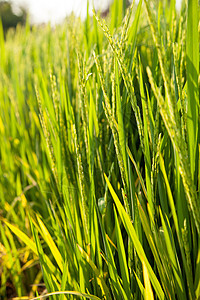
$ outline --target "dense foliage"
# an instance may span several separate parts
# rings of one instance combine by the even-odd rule
[[[176,13],[175,1],[140,1],[137,6],[133,3],[127,10],[123,10],[123,1],[115,0],[105,21],[95,14],[92,18],[88,15],[84,22],[72,16],[63,24],[52,28],[48,26],[30,28],[29,24],[14,31],[8,31],[6,41],[0,25],[0,229],[0,294],[3,299],[15,296],[24,299],[50,294],[49,299],[73,299],[83,297],[91,299],[200,299],[200,221],[199,198],[200,171],[199,156],[200,147],[199,120],[199,63],[198,0],[188,1],[188,7],[183,3],[181,11]]]
[[[27,16],[27,12],[25,8],[22,7],[19,15],[16,15],[13,11],[12,7],[12,3],[9,1],[0,0],[0,18],[2,22],[3,27],[5,32],[10,28],[14,28],[18,25],[16,24],[25,24]]]

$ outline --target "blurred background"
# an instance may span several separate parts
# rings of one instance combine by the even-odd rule
[[[10,27],[16,27],[17,24],[20,23],[24,24],[27,17],[29,15],[31,23],[42,23],[51,22],[53,26],[57,23],[62,22],[66,16],[74,12],[74,14],[83,18],[86,16],[87,10],[87,0],[30,0],[0,0],[0,17],[1,17],[4,29],[8,29]],[[109,6],[112,2],[112,0],[89,0],[90,7],[89,12],[92,14],[93,5],[97,11],[99,9],[105,13],[109,8]],[[181,4],[181,0],[176,0],[177,9],[179,9]],[[126,0],[128,6],[128,0]],[[137,4],[138,0],[136,0]]]

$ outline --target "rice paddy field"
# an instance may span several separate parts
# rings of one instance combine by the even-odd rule
[[[53,28],[49,25],[31,27],[28,23],[23,27],[8,31],[5,37],[0,23],[0,299],[50,299],[54,300],[77,299],[107,300],[156,299],[200,299],[200,184],[199,75],[199,0],[183,1],[180,12],[175,10],[175,0],[167,1],[140,0],[138,4],[133,4],[126,10],[123,1],[114,0],[109,15],[103,20],[99,12],[87,17],[84,21],[71,15],[64,23]]]

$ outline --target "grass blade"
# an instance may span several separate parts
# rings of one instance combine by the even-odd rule
[[[160,299],[164,299],[164,293],[161,286],[152,269],[146,256],[143,248],[139,241],[134,228],[128,215],[125,211],[115,192],[112,187],[106,176],[107,175],[104,175],[109,189],[114,200],[121,218],[125,228],[127,232],[131,239],[132,243],[133,243],[136,250],[141,261],[141,262],[144,261],[147,267],[150,277],[151,281],[156,292],[159,298]]]
[[[187,121],[188,137],[188,143],[191,172],[193,181],[194,180],[195,172],[197,150],[198,125],[199,98],[198,76],[199,74],[199,36],[198,29],[199,15],[199,11],[198,0],[188,0],[188,11],[187,26],[186,49],[186,61],[187,81],[188,103]]]

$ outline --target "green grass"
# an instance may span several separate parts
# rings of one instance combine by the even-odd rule
[[[199,244],[200,222],[199,192],[200,176],[199,155],[200,151],[199,118],[199,33],[198,29],[199,15],[198,1],[184,1],[180,12],[175,11],[175,0],[169,6],[167,1],[140,1],[137,6],[133,3],[128,9],[124,9],[124,1],[115,0],[105,21],[97,13],[83,21],[71,15],[63,24],[52,29],[50,25],[18,27],[16,32],[9,30],[5,40],[0,23],[0,220],[0,298],[9,299],[8,285],[12,290],[12,297],[16,299],[41,299],[46,298],[58,300],[85,298],[92,299],[195,299],[200,298],[200,248]]]

